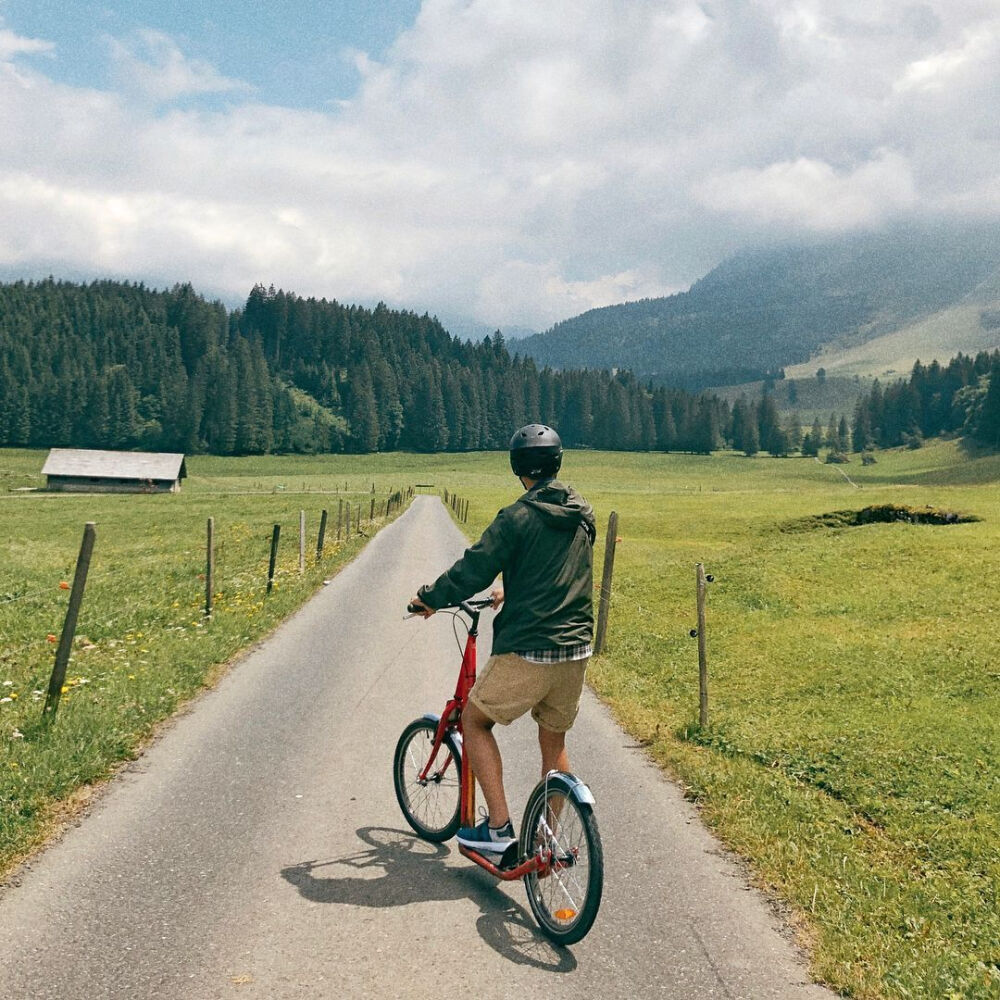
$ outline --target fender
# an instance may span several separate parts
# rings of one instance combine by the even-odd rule
[[[553,770],[549,772],[544,779],[548,787],[556,786],[568,796],[580,804],[593,806],[597,803],[593,794],[587,785],[572,773]]]
[[[463,751],[463,741],[462,734],[457,730],[452,730],[449,734],[460,753]],[[440,722],[441,716],[438,714],[429,712],[423,714],[421,718],[433,723],[436,728]]]

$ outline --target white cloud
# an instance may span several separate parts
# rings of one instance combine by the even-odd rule
[[[913,208],[916,200],[915,187],[909,166],[903,157],[883,151],[874,160],[863,163],[851,170],[838,171],[828,163],[805,157],[769,165],[762,169],[744,168],[710,177],[695,187],[695,195],[707,208],[747,218],[759,225],[802,226],[819,231],[842,231],[878,225],[894,215]]]
[[[898,92],[943,90],[958,76],[985,66],[991,67],[994,71],[1000,54],[1000,18],[965,32],[961,44],[909,63],[893,88]]]
[[[5,28],[0,23],[0,61],[8,61],[17,56],[27,54],[50,53],[54,51],[56,45],[49,41],[19,36],[9,29]]]
[[[162,283],[190,279],[206,291],[238,299],[258,280],[344,301],[385,300],[421,311],[471,315],[487,324],[544,326],[597,305],[676,291],[740,245],[779,236],[868,226],[914,212],[1000,212],[1000,136],[994,112],[1000,75],[993,0],[702,0],[549,0],[426,0],[414,25],[378,60],[354,53],[362,83],[352,101],[313,112],[270,106],[165,35],[148,31],[112,43],[116,88],[103,92],[60,85],[26,62],[0,64],[0,260],[6,273],[108,273]],[[0,28],[0,55],[14,60],[49,43],[9,38]]]
[[[165,102],[186,96],[249,90],[248,84],[222,76],[210,63],[187,57],[171,37],[161,32],[147,29],[138,31],[125,42],[111,37],[108,42],[119,80],[126,88],[133,89],[156,101]]]
[[[593,280],[568,280],[561,274],[561,263],[556,260],[538,263],[515,260],[507,260],[482,277],[478,284],[477,312],[482,315],[491,315],[498,326],[549,326],[563,319],[597,307],[672,293],[681,288],[665,288],[657,276],[631,271],[603,275]]]

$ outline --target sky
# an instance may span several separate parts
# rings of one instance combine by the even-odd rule
[[[238,306],[256,282],[346,303],[387,304],[441,317],[446,324],[541,330],[590,308],[683,290],[734,251],[773,242],[870,229],[913,218],[1000,217],[1000,4],[995,0],[549,0],[307,0],[273,0],[265,5],[225,0],[0,0],[0,279],[113,277],[164,287],[189,280],[201,293]]]

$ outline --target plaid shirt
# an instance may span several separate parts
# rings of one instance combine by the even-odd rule
[[[572,646],[560,647],[553,649],[517,652],[519,656],[532,663],[547,664],[580,660],[588,658],[592,655],[592,647],[590,643],[586,643]]]

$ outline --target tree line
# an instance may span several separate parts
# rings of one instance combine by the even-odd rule
[[[858,453],[876,447],[918,446],[921,440],[946,434],[961,434],[991,448],[1000,448],[1000,350],[980,352],[974,356],[959,354],[946,365],[934,361],[927,365],[916,362],[909,378],[884,387],[876,380],[871,390],[857,402],[852,421],[852,448]]]
[[[51,280],[0,284],[0,445],[159,450],[237,454],[395,450],[454,451],[506,448],[512,429],[532,419],[556,425],[569,446],[632,450],[712,450],[728,420],[728,406],[719,400],[643,385],[628,372],[556,371],[510,352],[500,332],[475,344],[450,336],[436,319],[379,305],[372,310],[255,286],[242,309],[229,311],[220,303],[207,301],[188,284],[157,292],[139,284],[105,281],[82,284]]]
[[[939,433],[963,431],[993,446],[1000,445],[998,353],[956,357],[947,366],[917,364],[909,381],[874,389],[858,403],[852,426],[842,414],[804,430],[794,412],[781,419],[772,396],[730,404],[716,395],[646,383],[627,371],[556,370],[513,352],[499,332],[475,344],[451,336],[436,319],[379,305],[371,309],[255,286],[241,310],[205,300],[187,283],[162,292],[127,282],[68,283],[51,280],[0,284],[0,445],[162,450],[233,455],[278,452],[464,451],[506,449],[512,429],[535,419],[557,427],[568,447],[708,453],[721,447],[778,455],[886,447]]]

